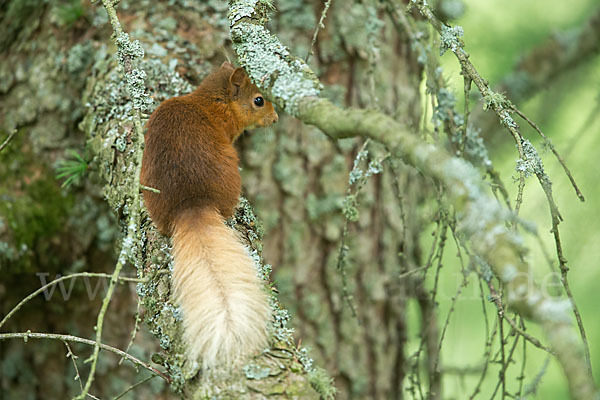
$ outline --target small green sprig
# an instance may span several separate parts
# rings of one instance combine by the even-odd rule
[[[62,161],[57,168],[57,173],[56,178],[59,179],[66,178],[61,186],[64,188],[69,187],[75,183],[79,183],[87,171],[89,165],[88,161],[81,156],[76,150],[66,150],[69,158]]]

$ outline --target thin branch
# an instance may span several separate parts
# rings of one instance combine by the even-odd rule
[[[473,392],[469,398],[469,400],[475,399],[477,395],[481,392],[481,387],[487,373],[491,360],[492,348],[494,341],[496,335],[498,331],[498,321],[496,318],[494,327],[491,335],[487,340],[485,344],[485,350],[484,357],[483,370]]]
[[[16,134],[17,133],[17,129],[14,129],[9,135],[5,141],[0,145],[0,152],[4,149]]]
[[[82,392],[83,390],[83,386],[81,382],[81,378],[77,365],[76,360],[77,356],[73,353],[67,341],[63,341],[63,342],[67,349],[67,353],[66,356],[67,358],[71,358],[76,375],[75,376],[75,380],[79,383],[80,389]]]
[[[500,385],[502,386],[502,390],[501,399],[504,400],[506,393],[506,371],[510,362],[506,362],[505,345],[504,332],[503,323],[504,311],[501,306],[498,310],[499,335],[501,360],[501,369],[499,373],[499,381],[496,386],[495,390],[490,399],[494,399],[497,390]],[[501,304],[501,300],[499,299],[499,300]]]
[[[26,341],[29,339],[50,339],[69,342],[83,343],[94,347],[97,343],[96,341],[70,335],[46,333],[36,333],[28,331],[29,332],[13,333],[8,333],[0,334],[0,340],[20,338],[24,339]],[[125,352],[117,348],[101,343],[100,344],[100,348],[114,353],[125,358],[134,364],[162,377],[167,383],[171,382],[170,377],[161,371]]]
[[[326,17],[329,8],[331,4],[332,0],[327,0],[325,3],[324,8],[322,12],[318,23],[315,29],[312,39],[309,51],[305,59],[305,63],[308,63],[310,56],[314,54],[314,53],[313,49],[316,42],[318,33],[321,28],[325,28],[323,23]]]
[[[140,184],[140,189],[143,190],[149,191],[155,193],[160,194],[160,190],[155,188],[150,187]]]
[[[559,268],[561,272],[561,281],[564,288],[574,314],[579,331],[582,339],[587,371],[589,378],[593,379],[590,350],[589,345],[581,316],[569,284],[568,277],[568,272],[567,261],[563,253],[562,244],[560,237],[560,233],[558,226],[563,219],[553,199],[551,186],[540,172],[536,173],[541,183],[542,187],[547,198],[550,207],[552,226],[551,232],[553,233],[558,261],[559,261]]]
[[[457,256],[459,260],[463,277],[463,279],[450,303],[450,308],[447,315],[442,331],[438,346],[434,364],[434,372],[438,373],[438,368],[443,342],[450,319],[460,295],[468,283],[467,276],[462,255],[461,248],[454,229],[455,223],[454,216],[452,220],[445,223],[449,227],[457,249]],[[432,301],[435,305],[435,291],[432,295]],[[439,272],[439,267],[436,273],[435,285],[437,286],[437,275]],[[444,229],[443,236],[443,241],[445,241],[446,229]],[[440,266],[441,264],[441,254],[440,256]],[[435,377],[439,380],[439,377]]]
[[[429,267],[425,266],[424,266],[422,267],[416,268],[400,274],[399,275],[395,277],[395,279],[400,280],[401,280],[415,273],[420,271],[425,270]]]
[[[460,216],[461,233],[469,240],[474,252],[482,258],[506,287],[509,304],[522,315],[540,323],[564,371],[572,397],[576,400],[590,399],[597,394],[593,381],[586,372],[586,359],[580,355],[580,344],[570,322],[568,312],[559,308],[555,299],[545,297],[537,285],[529,285],[525,277],[529,267],[525,260],[525,250],[520,235],[505,226],[507,211],[485,192],[480,175],[470,164],[449,154],[441,147],[424,141],[403,124],[379,111],[338,107],[328,100],[319,97],[321,84],[308,66],[291,55],[285,46],[265,28],[267,10],[264,2],[255,2],[251,11],[244,0],[230,0],[230,31],[234,49],[249,75],[258,82],[262,92],[284,110],[308,124],[316,126],[331,138],[336,139],[359,136],[372,139],[386,146],[392,155],[415,167],[425,176],[437,180],[444,185],[449,202],[454,206],[456,214]],[[505,124],[516,130],[517,126],[502,101],[489,103],[506,120]],[[436,29],[441,30],[441,24],[422,0],[412,0],[410,3],[424,10]],[[479,75],[476,79],[472,78],[476,86],[489,89],[486,95],[493,94]],[[288,89],[291,80],[299,89],[291,93]],[[468,62],[468,56],[459,48],[462,59]],[[261,58],[260,68],[250,60]],[[525,287],[525,296],[521,291]]]
[[[503,390],[502,398],[504,399],[507,394],[505,382],[506,372],[512,361],[512,358],[514,354],[516,347],[518,343],[519,336],[516,336],[506,359],[503,358],[501,371],[500,372],[502,379],[497,382],[495,389],[490,399],[494,399],[496,393],[500,386],[502,386]],[[510,333],[509,333],[502,343],[506,342]]]
[[[157,376],[155,375],[151,375],[132,385],[113,399],[113,400],[117,400],[121,398],[126,394],[133,390],[137,387],[147,382]]]
[[[511,326],[514,331],[524,337],[528,341],[536,347],[549,353],[550,354],[554,355],[551,349],[543,345],[539,340],[523,331],[522,329],[518,327],[515,321],[505,315],[503,306],[501,296],[496,290],[492,282],[487,280],[487,285],[489,289],[491,301],[495,304],[498,310],[499,314],[502,313],[503,319],[507,321]]]
[[[585,199],[574,179],[569,169],[563,159],[558,152],[552,143],[543,133],[539,127],[515,106],[512,106],[513,111],[527,122],[533,129],[537,131],[540,136],[544,139],[544,144],[548,146],[551,150],[563,168],[573,187],[577,195],[581,202],[585,202]]]
[[[523,348],[522,349],[522,361],[520,374],[518,378],[519,382],[518,398],[522,398],[523,386],[525,378],[525,371],[527,359],[527,341],[523,339],[522,344]],[[523,328],[523,332],[525,330],[525,326],[524,322],[522,318],[520,318],[520,322],[521,326]]]
[[[127,225],[127,234],[122,243],[122,248],[107,291],[97,318],[96,328],[96,342],[92,356],[87,360],[92,362],[89,375],[82,393],[75,399],[83,400],[90,389],[95,376],[102,335],[104,317],[113,294],[115,286],[122,268],[134,249],[139,225],[140,211],[140,183],[139,178],[141,167],[142,150],[144,145],[144,139],[139,106],[134,102],[132,112],[135,136],[132,141],[135,148],[133,159],[135,168],[131,177],[132,181],[130,197],[131,203]],[[133,55],[124,48],[123,38],[124,34],[114,8],[115,2],[111,0],[102,0],[114,32],[114,37],[118,47],[124,52],[118,60],[124,68],[126,76],[132,72],[132,61]],[[131,94],[133,88],[129,87]],[[126,39],[127,45],[129,45],[128,39]],[[132,84],[128,80],[128,85]]]
[[[92,363],[86,384],[82,393],[75,398],[78,400],[83,400],[89,391],[92,383],[94,379],[99,353],[101,346],[104,318],[114,291],[114,289],[118,280],[120,272],[125,262],[124,257],[120,256],[111,278],[108,290],[103,300],[101,308],[97,318],[97,322],[95,327],[96,333],[96,338],[93,353],[86,361],[91,361]]]
[[[136,335],[139,329],[140,315],[141,300],[138,296],[138,298],[136,310],[134,321],[135,319],[134,326],[129,343],[125,349],[125,352],[128,352],[136,338]],[[119,360],[119,366],[124,360],[124,358],[121,358],[120,362]]]
[[[356,308],[353,302],[353,296],[348,291],[348,287],[346,267],[346,258],[348,250],[346,244],[345,245],[348,232],[349,219],[348,215],[344,215],[344,225],[342,231],[338,256],[336,265],[336,269],[340,272],[342,279],[342,297],[346,302],[350,309],[353,317],[357,318]],[[350,176],[358,169],[361,155],[363,154],[370,141],[367,139],[360,148],[352,170],[351,169]],[[350,177],[346,195],[346,199],[350,198],[352,191],[352,182]],[[358,193],[362,185],[357,188],[356,195]]]
[[[94,273],[84,272],[82,273],[76,273],[60,277],[52,281],[33,292],[18,303],[0,322],[0,329],[6,323],[11,316],[15,313],[26,303],[35,297],[43,292],[50,287],[63,281],[69,279],[80,277],[94,277],[111,278],[113,275],[102,273]],[[148,279],[143,279],[128,277],[120,277],[118,278],[120,281],[131,282],[146,282]]]

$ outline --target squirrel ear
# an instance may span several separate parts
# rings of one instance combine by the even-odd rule
[[[239,67],[234,70],[230,76],[230,84],[236,88],[240,88],[246,78],[246,74],[243,68]]]

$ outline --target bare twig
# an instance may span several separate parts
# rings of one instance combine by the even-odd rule
[[[560,233],[558,226],[563,219],[554,201],[551,186],[540,172],[537,172],[538,178],[542,183],[542,187],[547,198],[550,208],[552,227],[551,232],[553,233],[558,261],[559,261],[559,268],[561,272],[561,281],[564,288],[574,314],[579,331],[582,339],[587,371],[590,379],[593,377],[591,362],[591,357],[589,345],[581,316],[570,287],[568,279],[568,272],[567,261],[563,253],[562,244],[560,237]]]
[[[140,313],[141,300],[138,298],[135,316],[134,319],[134,328],[133,328],[130,340],[126,348],[125,347],[125,352],[128,352],[136,338],[136,335],[139,329]],[[125,360],[122,357],[118,364],[120,364]]]
[[[326,0],[324,7],[319,20],[315,29],[312,39],[309,51],[305,59],[305,62],[308,63],[310,56],[314,54],[314,46],[316,42],[319,30],[325,27],[323,23],[326,17],[329,8],[331,4],[332,0]]]
[[[444,185],[448,199],[460,217],[462,230],[476,254],[483,259],[506,288],[508,304],[524,316],[540,323],[563,369],[572,397],[577,400],[590,399],[597,393],[593,380],[586,374],[586,360],[580,353],[580,345],[572,328],[567,312],[558,308],[555,300],[543,296],[540,287],[534,284],[523,297],[517,289],[527,288],[526,273],[530,269],[524,258],[525,250],[519,234],[506,228],[506,211],[483,190],[479,173],[467,163],[450,155],[439,146],[425,142],[405,125],[378,111],[337,107],[327,100],[319,97],[320,83],[308,66],[292,56],[286,48],[265,27],[265,4],[255,2],[253,11],[246,7],[240,12],[242,0],[230,0],[230,31],[235,50],[250,76],[257,80],[265,76],[264,66],[268,63],[269,84],[259,88],[278,105],[304,122],[315,126],[333,139],[361,136],[370,138],[386,146],[394,156],[415,167],[425,176],[437,180]],[[518,127],[511,117],[505,101],[490,90],[485,80],[476,73],[470,76],[477,87],[483,89],[490,105],[509,129],[517,131]],[[418,8],[438,31],[442,31],[442,24],[422,0],[411,0],[410,4]],[[283,98],[281,94],[291,78],[303,88],[292,97]],[[475,72],[466,52],[459,45],[455,50],[466,70]],[[259,55],[264,61],[260,69],[251,63],[243,61]],[[254,18],[263,22],[259,24],[250,21]],[[547,313],[549,306],[555,312]]]
[[[340,248],[337,261],[337,269],[340,271],[342,279],[342,295],[349,307],[354,318],[358,317],[357,316],[356,308],[353,302],[353,296],[349,293],[348,288],[346,268],[346,261],[347,251],[346,240],[348,232],[349,219],[348,215],[344,215],[345,219],[340,242]],[[368,138],[360,148],[357,154],[357,157],[354,162],[353,168],[350,174],[349,182],[346,194],[346,200],[352,195],[356,197],[366,182],[366,177],[360,178],[356,184],[356,189],[354,194],[352,194],[352,187],[354,182],[352,180],[352,173],[359,171],[359,164],[364,153],[370,141]]]
[[[150,187],[140,184],[140,189],[143,190],[144,190],[159,194],[160,192],[160,190],[155,188]]]
[[[126,394],[133,390],[137,387],[147,382],[157,376],[155,375],[151,375],[134,384],[129,387],[124,391],[115,397],[113,400],[117,400],[121,398]]]
[[[498,321],[496,318],[494,327],[491,335],[487,340],[485,346],[484,361],[483,366],[483,370],[473,392],[469,398],[469,400],[474,400],[481,391],[481,387],[487,373],[491,360],[492,348],[495,337],[498,331]]]
[[[94,273],[84,272],[82,273],[76,273],[60,277],[52,281],[33,292],[18,303],[0,322],[0,329],[6,323],[11,316],[15,313],[26,303],[50,287],[63,281],[69,279],[80,277],[94,277],[111,278],[113,275],[102,273]],[[132,282],[146,282],[148,279],[143,279],[128,277],[120,277],[117,279],[121,281]]]
[[[519,381],[519,387],[518,394],[519,398],[522,398],[523,386],[523,385],[525,378],[525,372],[527,357],[527,341],[523,339],[522,344],[523,348],[522,349],[522,358],[521,369],[519,377],[517,378]],[[523,328],[523,332],[525,330],[525,326],[524,322],[522,318],[520,318],[520,322],[521,326]]]
[[[72,351],[67,341],[63,341],[63,342],[67,349],[67,353],[66,356],[67,358],[71,358],[76,375],[75,376],[75,380],[79,383],[80,389],[82,392],[83,390],[83,386],[81,382],[81,376],[80,376],[76,361],[77,357]]]
[[[140,209],[140,183],[139,179],[144,141],[140,109],[135,103],[132,112],[134,127],[134,133],[133,144],[136,148],[133,154],[134,171],[131,177],[132,181],[130,197],[131,204],[127,226],[127,233],[122,243],[122,248],[107,291],[97,318],[96,329],[96,342],[93,353],[88,360],[92,362],[87,381],[81,394],[77,396],[77,400],[83,400],[88,392],[94,379],[101,341],[104,317],[112,296],[117,281],[122,268],[135,247],[139,225]],[[133,55],[124,48],[129,43],[123,32],[114,7],[116,3],[111,0],[102,0],[114,32],[114,37],[118,47],[124,52],[118,60],[124,68],[126,75],[133,71],[132,63]]]
[[[494,303],[498,310],[499,314],[502,313],[503,319],[507,321],[515,332],[524,337],[528,341],[536,347],[549,353],[554,354],[552,350],[542,344],[539,340],[523,331],[522,329],[518,327],[515,321],[505,315],[504,308],[502,301],[501,296],[496,290],[493,283],[491,281],[487,281],[487,285],[489,289],[492,302]]]
[[[552,143],[543,133],[536,123],[531,120],[523,113],[517,108],[513,105],[512,107],[513,111],[527,122],[533,129],[537,131],[539,135],[543,138],[544,144],[548,146],[551,150],[563,168],[573,187],[577,195],[581,202],[585,202],[585,199],[574,179],[569,169],[563,159],[558,152]]]
[[[0,152],[4,149],[16,134],[17,133],[17,129],[14,129],[9,135],[5,141],[0,145]]]
[[[26,341],[29,339],[50,339],[69,342],[74,342],[86,344],[94,347],[97,343],[96,341],[70,335],[46,333],[37,333],[27,331],[29,332],[11,333],[6,333],[0,334],[0,340],[12,339],[17,338],[21,338]],[[101,343],[100,344],[100,348],[114,353],[125,358],[134,364],[148,370],[154,374],[161,376],[166,382],[170,383],[171,381],[168,375],[131,355],[117,348]]]

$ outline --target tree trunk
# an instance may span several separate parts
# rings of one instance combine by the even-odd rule
[[[144,213],[132,256],[134,263],[121,274],[145,279],[137,285],[119,285],[106,315],[103,342],[124,350],[128,347],[141,301],[142,326],[130,352],[164,372],[171,385],[158,378],[134,389],[129,398],[332,398],[331,376],[340,399],[443,398],[436,295],[425,286],[425,273],[415,273],[440,263],[448,229],[453,229],[440,184],[405,165],[383,145],[358,138],[335,141],[289,115],[281,115],[278,125],[243,135],[238,141],[244,197],[232,222],[259,256],[274,268],[271,279],[278,293],[272,324],[273,347],[232,376],[197,377],[198,367],[187,360],[181,339],[179,309],[170,296],[170,240],[159,235]],[[111,38],[112,31],[103,5],[71,0],[52,2],[11,0],[0,6],[0,109],[0,141],[17,128],[15,137],[0,154],[0,288],[1,320],[22,298],[59,274],[87,271],[111,273],[116,262],[115,247],[132,211],[131,185],[136,143],[130,91]],[[424,53],[390,6],[376,1],[333,2],[314,44],[312,38],[324,7],[323,1],[281,1],[270,27],[295,55],[305,58],[313,47],[309,64],[326,86],[323,94],[337,105],[376,109],[418,132],[425,126],[421,82],[428,67],[428,89],[439,95],[444,77],[430,81],[438,64],[423,61]],[[215,65],[235,56],[229,36],[228,2],[132,2],[123,0],[116,6],[123,29],[146,50],[144,59],[132,67],[146,72],[145,91],[152,97],[141,122],[165,99],[190,92]],[[67,359],[65,344],[57,342],[0,342],[1,392],[12,398],[68,398],[80,392],[90,369],[84,362],[90,347],[71,344],[80,361]],[[91,339],[106,285],[90,296],[98,281],[77,279],[68,297],[57,287],[51,300],[39,295],[1,329],[5,332],[66,332]],[[104,399],[116,396],[150,373],[118,365],[119,358],[102,351],[91,394]],[[57,178],[57,166],[73,156],[66,150],[75,149],[87,163],[86,176],[65,189]],[[407,307],[412,299],[420,314],[418,351],[408,351]],[[419,240],[432,221],[437,223],[434,245],[427,255]],[[457,133],[456,118],[440,118],[432,134],[437,140],[442,129]],[[436,113],[442,112],[441,99],[431,97]],[[421,18],[415,13],[404,17],[414,24]],[[64,291],[68,292],[72,281],[65,281]]]

